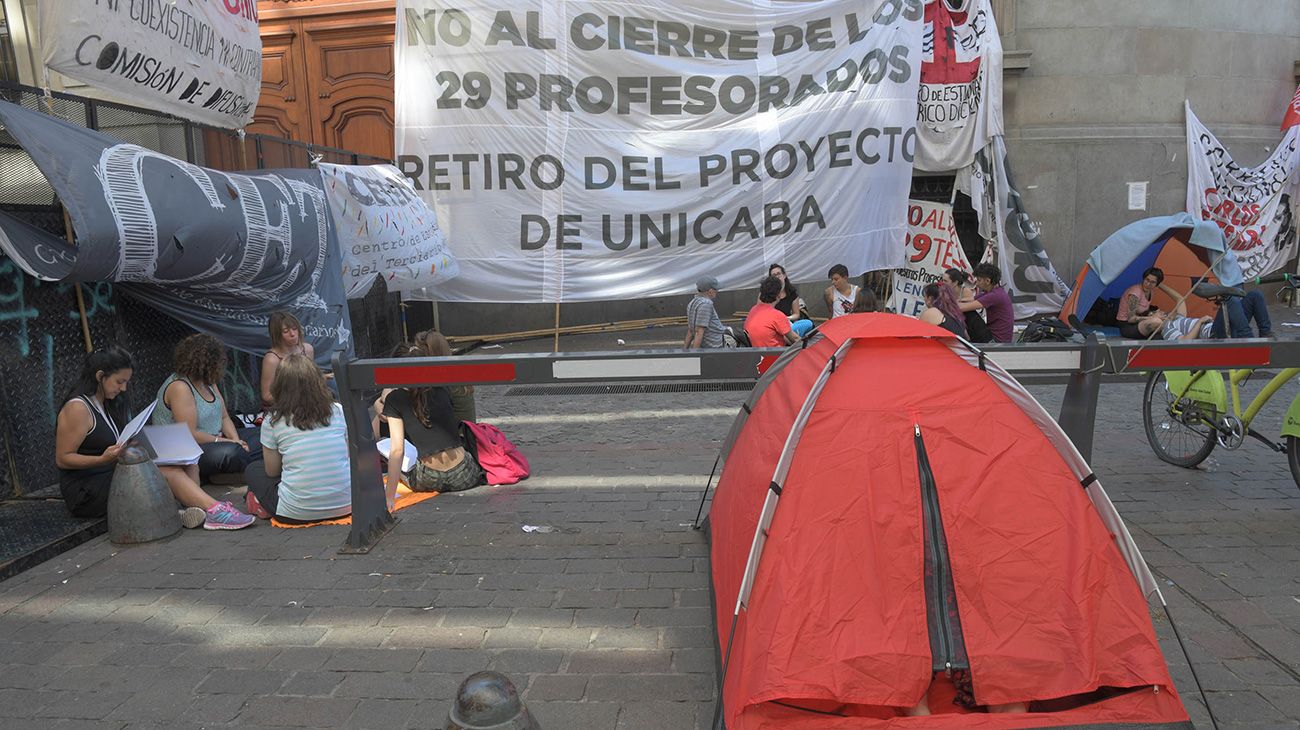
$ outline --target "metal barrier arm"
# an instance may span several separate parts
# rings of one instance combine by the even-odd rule
[[[1300,365],[1300,340],[1252,339],[1173,341],[1102,340],[1107,354],[1105,370],[1109,373],[1116,374],[1143,371],[1235,368],[1290,367]]]
[[[645,381],[683,379],[738,380],[757,379],[763,370],[783,352],[784,348],[745,348],[739,349],[657,351],[653,350],[623,350],[608,352],[471,356],[358,360],[347,365],[353,388],[411,387],[428,385],[493,384],[545,384],[602,381]]]

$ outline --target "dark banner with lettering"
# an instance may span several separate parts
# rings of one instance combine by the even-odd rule
[[[6,215],[0,215],[0,248],[30,275],[49,281],[124,283],[132,294],[200,331],[211,333],[233,348],[259,354],[268,348],[267,315],[282,308],[298,315],[322,365],[337,350],[351,350],[351,336],[341,274],[343,265],[319,171],[307,169],[228,173],[201,167],[11,104],[0,101],[0,123],[30,155],[67,208],[76,236],[75,246]]]
[[[979,219],[979,233],[990,244],[986,252],[996,252],[996,261],[1001,271],[1001,281],[1012,297],[1016,319],[1026,319],[1037,315],[1059,313],[1071,289],[1058,274],[1046,250],[1037,225],[1026,208],[1020,191],[1013,178],[1003,137],[999,135],[992,138],[988,146],[978,152],[972,165],[959,173],[959,186],[968,190]]]

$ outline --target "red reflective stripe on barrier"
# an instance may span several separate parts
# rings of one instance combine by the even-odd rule
[[[757,367],[757,372],[761,375],[765,374],[768,369],[776,362],[779,356],[775,355],[768,355],[761,358]]]
[[[1225,347],[1177,349],[1149,348],[1132,351],[1129,356],[1129,367],[1189,368],[1244,367],[1266,366],[1270,364],[1270,348],[1257,346],[1239,346],[1235,347]]]
[[[499,364],[479,364],[423,365],[376,367],[374,371],[375,384],[381,386],[408,383],[423,383],[433,385],[441,383],[470,381],[479,382],[513,382],[516,378],[516,368],[514,363],[501,363]]]

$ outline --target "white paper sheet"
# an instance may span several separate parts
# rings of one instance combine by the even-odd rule
[[[201,448],[194,438],[186,424],[146,425],[142,431],[152,447],[155,456],[154,463],[158,465],[187,465],[197,463],[202,454]]]
[[[158,401],[154,400],[139,414],[130,421],[122,430],[117,440],[117,445],[124,445],[138,434],[148,421]]]
[[[405,473],[411,471],[418,459],[418,451],[414,445],[408,440],[404,440],[404,448],[402,470]],[[391,443],[391,439],[387,438],[383,438],[376,442],[376,446],[381,455],[387,458],[390,451]]]

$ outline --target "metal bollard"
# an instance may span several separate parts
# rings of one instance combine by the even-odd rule
[[[141,543],[157,540],[174,534],[182,528],[175,499],[163,476],[146,452],[137,447],[130,446],[122,450],[111,483],[107,514],[108,533],[110,541],[117,544]]]
[[[483,671],[472,674],[461,683],[448,718],[445,730],[540,730],[540,726],[519,697],[517,690],[507,677],[494,671]]]

